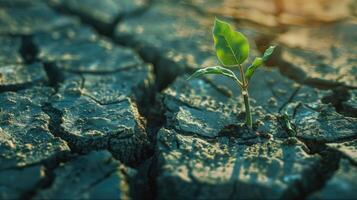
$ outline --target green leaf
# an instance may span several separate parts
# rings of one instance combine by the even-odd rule
[[[259,57],[256,57],[253,62],[247,69],[245,73],[245,77],[249,80],[254,73],[256,69],[262,65],[263,63],[263,59]]]
[[[218,74],[226,76],[234,80],[235,81],[240,83],[240,82],[236,76],[231,70],[224,68],[220,66],[211,66],[213,67],[208,67],[201,69],[198,70],[190,76],[187,80],[194,78],[196,78],[200,76],[211,74]]]
[[[267,49],[266,49],[264,53],[262,58],[264,62],[268,60],[271,55],[276,47],[277,46],[271,46]]]
[[[263,63],[264,62],[268,60],[270,56],[273,52],[276,46],[271,46],[267,49],[266,49],[264,53],[262,58],[260,57],[256,57],[253,62],[247,69],[245,73],[245,77],[249,80],[252,76],[257,68],[261,66]]]
[[[248,41],[245,36],[241,33],[234,30],[232,26],[225,22],[217,19],[216,18],[214,26],[213,31],[214,44],[217,56],[220,62],[225,66],[230,66],[237,65],[243,63],[247,59],[249,52],[249,45]]]

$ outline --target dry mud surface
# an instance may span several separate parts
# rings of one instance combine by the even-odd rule
[[[230,1],[162,0],[42,0],[1,0],[0,5],[0,199],[233,199],[351,199],[357,197],[357,40],[356,1],[331,1],[335,11],[317,3],[313,10],[293,0],[282,9],[281,5],[272,6],[274,1],[258,1],[255,5],[246,0],[234,4]],[[228,80],[215,76],[186,81],[187,76],[199,67],[217,64],[212,46],[211,27],[215,16],[226,19],[249,37],[252,57],[258,54],[271,43],[280,46],[269,63],[258,71],[251,81],[250,92],[254,123],[253,131],[244,126],[244,108],[237,88]],[[301,5],[297,11],[288,6]],[[310,21],[303,20],[305,15],[311,17]]]

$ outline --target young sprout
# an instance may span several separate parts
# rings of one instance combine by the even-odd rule
[[[211,74],[218,74],[226,76],[232,79],[241,89],[242,96],[243,96],[246,114],[246,120],[245,122],[247,126],[252,127],[252,118],[250,108],[248,89],[250,79],[254,73],[257,68],[261,66],[264,62],[268,60],[269,56],[273,53],[275,46],[270,46],[264,53],[262,57],[256,57],[252,63],[244,70],[242,64],[247,58],[249,54],[249,44],[247,39],[242,33],[235,31],[233,27],[229,24],[223,21],[216,19],[213,29],[214,46],[218,59],[222,66],[215,66],[203,68],[198,70],[194,73],[187,79],[189,79],[204,75]],[[239,69],[240,79],[236,76],[234,72],[227,68],[235,69]]]

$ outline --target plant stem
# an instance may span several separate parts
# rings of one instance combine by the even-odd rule
[[[241,79],[243,84],[243,88],[241,89],[246,89],[247,85],[245,77],[244,70],[242,66],[242,65],[239,64],[238,66],[240,71]]]
[[[246,79],[244,72],[243,66],[241,65],[239,65],[239,68],[243,85],[242,89],[242,93],[244,100],[246,115],[246,122],[245,120],[246,125],[252,128],[252,118],[250,110],[250,106],[248,90],[248,81]]]
[[[246,125],[250,127],[251,129],[252,127],[252,118],[250,108],[249,95],[247,90],[246,89],[242,91],[242,93],[244,100],[246,114],[245,118],[246,116],[246,122],[245,120]]]

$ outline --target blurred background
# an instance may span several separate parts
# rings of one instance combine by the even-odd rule
[[[215,1],[193,0],[186,3],[197,5],[200,8],[216,14],[243,20],[248,20],[255,23],[271,27],[274,27],[288,25],[302,25],[311,26],[323,23],[329,23],[356,16],[356,1],[352,0],[229,0]]]

